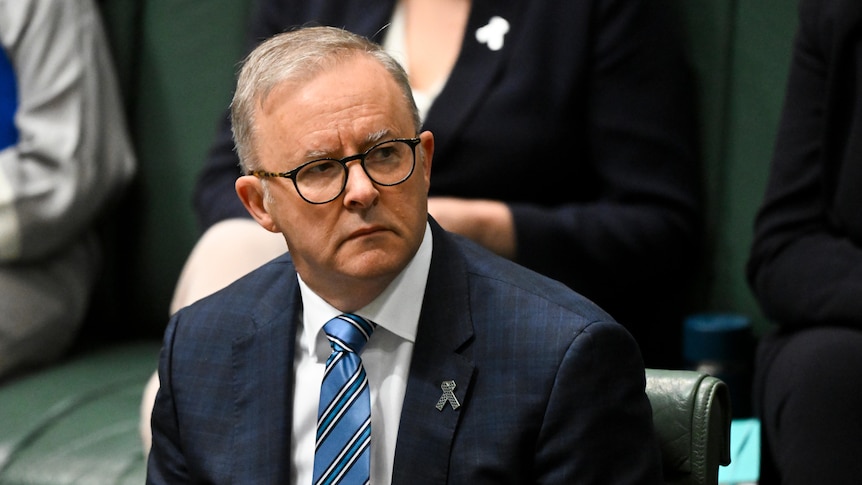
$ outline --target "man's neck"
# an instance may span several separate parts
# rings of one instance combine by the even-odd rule
[[[306,286],[327,303],[336,309],[343,312],[355,312],[370,304],[388,289],[393,282],[398,280],[400,276],[416,257],[416,251],[407,264],[399,273],[392,275],[387,275],[376,278],[357,279],[346,276],[334,281],[330,280],[327,285],[317,285],[314,280],[310,281],[306,278],[300,276]],[[427,245],[427,257],[430,258],[431,236],[430,227],[426,224],[426,232],[420,247]]]
[[[322,299],[335,308],[343,312],[354,312],[368,305],[384,291],[395,278],[393,277],[356,281],[355,279],[340,285],[338,284],[327,287],[325,291],[320,291],[309,284],[309,288],[321,297]]]

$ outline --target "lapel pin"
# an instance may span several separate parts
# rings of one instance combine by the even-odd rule
[[[479,28],[476,32],[476,38],[479,42],[487,45],[490,50],[497,51],[503,47],[504,43],[504,37],[509,31],[510,26],[507,20],[498,16],[493,16],[485,26]]]
[[[456,381],[450,380],[441,382],[441,388],[443,393],[436,405],[437,411],[442,411],[446,403],[449,402],[453,410],[459,409],[460,404],[453,392],[456,387]]]

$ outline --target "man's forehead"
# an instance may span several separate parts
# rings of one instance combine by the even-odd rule
[[[394,84],[388,85],[367,79],[351,82],[349,78],[331,76],[318,78],[318,82],[298,88],[286,85],[271,93],[268,101],[259,112],[270,123],[276,123],[296,139],[303,138],[320,141],[315,143],[332,143],[334,138],[342,139],[348,136],[355,143],[379,141],[386,135],[413,135],[399,132],[406,130],[410,131],[413,124],[408,107]]]
[[[275,85],[258,100],[257,109],[260,113],[266,114],[281,109],[286,103],[295,116],[306,114],[328,114],[337,115],[339,111],[344,111],[347,116],[356,116],[355,111],[366,107],[399,111],[399,104],[405,104],[400,88],[390,73],[378,61],[365,57],[355,57],[319,71],[310,77],[284,79]]]
[[[395,82],[394,77],[379,60],[366,53],[358,52],[310,61],[307,68],[282,74],[275,73],[267,78],[262,78],[261,83],[257,85],[257,95],[262,102],[273,91],[286,88],[296,90],[321,83],[321,78],[345,79],[347,85],[353,85],[350,75],[375,76],[383,75]]]

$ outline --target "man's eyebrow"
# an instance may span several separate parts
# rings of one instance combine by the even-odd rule
[[[310,161],[323,158],[332,158],[332,153],[327,150],[307,150],[304,155],[304,161]]]
[[[360,148],[361,151],[391,136],[391,129],[382,129],[377,131],[369,133],[363,140],[360,146],[366,148]],[[337,150],[322,149],[306,150],[305,156],[305,160],[311,160],[323,158],[336,158],[333,153]],[[349,156],[353,154],[348,154],[345,156]]]
[[[391,131],[388,129],[381,129],[366,136],[365,143],[368,146],[372,145],[383,140],[388,137],[390,137]]]

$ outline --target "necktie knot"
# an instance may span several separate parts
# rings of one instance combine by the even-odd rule
[[[358,354],[368,341],[376,326],[373,322],[354,314],[346,313],[329,320],[323,328],[327,336],[334,351],[343,351],[352,352]]]

